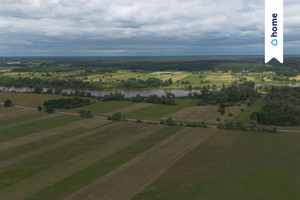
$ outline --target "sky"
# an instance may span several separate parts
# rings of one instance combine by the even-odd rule
[[[0,56],[192,56],[235,55],[264,55],[264,0],[125,0],[0,0]],[[300,54],[300,0],[285,0],[284,14],[285,54]]]

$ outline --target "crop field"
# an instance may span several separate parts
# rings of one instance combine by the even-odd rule
[[[216,119],[219,118],[221,123],[222,122],[229,120],[231,120],[241,112],[241,108],[245,108],[245,105],[237,106],[226,107],[224,115],[221,115],[218,111],[219,106],[213,106],[207,105],[209,106],[201,106],[191,107],[185,108],[169,115],[165,116],[165,118],[171,117],[173,120],[181,122],[203,122],[201,121],[212,123],[216,123]],[[246,123],[250,120],[250,116],[249,115],[249,120],[244,123]],[[230,117],[229,114],[233,114]]]
[[[17,93],[1,92],[0,95],[0,102],[4,102],[7,99],[11,99],[13,103],[20,105],[27,106],[31,106],[36,107],[43,104],[43,102],[52,99],[58,99],[63,97],[62,95],[46,94],[41,94],[21,93]]]
[[[66,115],[58,113],[49,114],[17,107],[5,108],[0,104],[0,199],[19,200],[54,200],[65,199],[69,200],[100,199],[175,199],[295,199],[299,199],[300,177],[298,170],[300,166],[299,147],[300,138],[298,133],[272,133],[230,130],[221,130],[214,128],[195,128],[180,126],[171,126],[156,124],[138,123],[131,121],[119,121],[115,122],[100,118],[83,118],[73,115]],[[176,99],[177,106],[140,103],[122,102],[106,102],[93,104],[85,107],[99,113],[111,113],[118,111],[134,116],[159,118],[169,116],[180,119],[213,121],[219,116],[218,112],[212,112],[217,106],[195,106],[197,100],[189,99]],[[248,108],[244,105],[228,107],[223,120],[227,119],[229,112],[246,120],[251,109],[257,109],[260,103],[259,100]],[[241,107],[245,108],[246,112],[240,112]]]

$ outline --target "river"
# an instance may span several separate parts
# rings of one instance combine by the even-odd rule
[[[189,90],[173,89],[168,90],[166,89],[160,89],[140,90],[129,89],[127,90],[123,89],[123,90],[119,89],[117,90],[106,90],[102,91],[84,90],[78,90],[81,91],[88,92],[92,94],[94,96],[103,96],[112,92],[119,92],[123,94],[126,98],[134,97],[138,94],[142,96],[147,97],[151,95],[156,95],[161,96],[166,95],[167,92],[173,93],[177,97],[182,97],[187,96],[190,92]],[[18,88],[12,87],[8,87],[0,86],[0,90],[3,91],[7,92],[28,93],[32,93],[34,89],[35,88],[24,87]],[[300,83],[291,84],[291,83],[287,84],[271,83],[268,83],[264,84],[256,84],[256,88],[260,87],[261,86],[273,85],[280,86],[286,86],[299,87]],[[64,92],[68,94],[73,93],[76,91],[72,89],[63,89],[62,92]],[[202,93],[201,92],[201,90],[192,90],[192,92]],[[43,92],[47,92],[48,88],[43,88]],[[220,88],[215,89],[219,91]]]

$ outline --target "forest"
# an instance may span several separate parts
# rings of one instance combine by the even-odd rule
[[[278,125],[282,126],[295,125],[300,125],[300,87],[281,87],[273,86],[266,89],[268,93],[265,98],[267,104],[258,112],[253,112],[251,115],[251,119],[256,121],[261,124],[270,125]]]

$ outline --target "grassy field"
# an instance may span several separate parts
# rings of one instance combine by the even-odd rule
[[[209,200],[218,199],[300,199],[300,176],[299,172],[300,162],[300,138],[298,133],[273,133],[232,130],[221,130],[213,128],[195,128],[179,126],[171,126],[124,121],[114,122],[99,118],[84,119],[77,116],[57,114],[50,114],[13,107],[7,108],[0,107],[0,193],[1,199],[17,200],[22,199],[33,200],[44,199],[58,200],[107,199],[167,199],[205,199]],[[85,108],[100,113],[112,113],[120,110],[127,116],[154,118],[169,117],[178,118],[182,120],[213,121],[218,117],[217,106],[195,106],[198,100],[184,99],[176,99],[177,106],[124,102],[106,102],[90,105]],[[251,113],[263,106],[263,99],[258,99],[251,107],[241,106],[226,107],[226,113],[232,112],[234,116],[246,123]],[[221,120],[231,119],[225,114]],[[245,108],[246,112],[240,112],[241,107]]]
[[[211,200],[228,199],[258,199],[300,199],[300,175],[298,171],[300,159],[296,152],[300,151],[299,143],[300,139],[299,135],[294,133],[274,134],[259,132],[254,133],[250,132],[232,133],[221,131],[203,143],[197,148],[186,156],[150,185],[134,198],[135,200],[142,199],[162,199],[166,200],[183,199],[207,199]]]
[[[176,105],[167,105],[157,104],[153,104],[150,106],[149,106],[139,109],[127,113],[126,116],[130,117],[143,118],[160,118],[166,116],[170,114],[178,111],[185,108],[195,106],[197,102],[197,100],[191,99],[177,99],[176,101]]]
[[[18,138],[19,137],[23,137],[30,134],[36,133],[36,132],[52,128],[58,126],[62,125],[76,121],[81,119],[79,117],[75,116],[67,115],[69,116],[54,116],[50,118],[38,120],[32,122],[11,127],[4,129],[0,131],[0,142],[3,142]]]
[[[0,102],[3,102],[8,99],[12,100],[13,104],[36,107],[43,104],[43,102],[44,102],[51,99],[58,99],[64,97],[60,95],[48,94],[31,94],[15,93],[1,92],[0,95]]]
[[[98,114],[109,113],[115,111],[119,111],[117,110],[121,109],[134,105],[135,103],[127,101],[111,101],[107,102],[102,102],[96,103],[86,106],[74,109],[72,110],[77,112],[81,110],[90,110],[93,112],[91,113]]]
[[[261,98],[255,101],[251,106],[245,107],[244,106],[245,111],[244,112],[240,112],[234,119],[233,121],[239,121],[239,120],[243,122],[244,123],[248,123],[248,122],[250,119],[250,117],[253,112],[257,112],[261,110],[261,109],[265,104],[265,100],[264,102],[263,97],[261,97]]]

